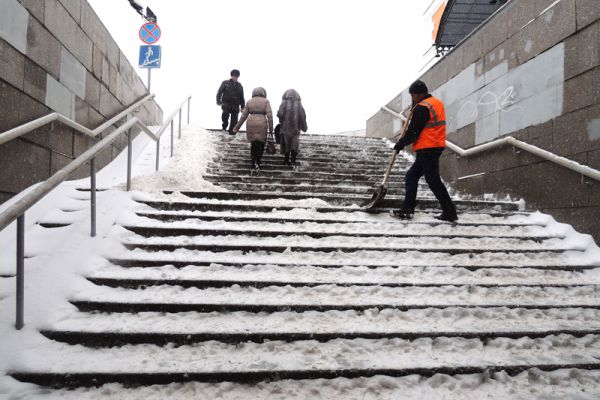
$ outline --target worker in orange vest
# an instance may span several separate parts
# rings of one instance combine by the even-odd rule
[[[394,149],[399,152],[407,145],[412,144],[412,148],[416,155],[416,160],[406,173],[405,178],[405,198],[402,208],[392,211],[393,215],[401,219],[411,219],[414,213],[419,179],[424,175],[429,187],[441,205],[442,214],[435,217],[437,219],[450,222],[454,222],[458,219],[455,206],[450,197],[439,175],[439,159],[445,147],[446,133],[446,126],[445,109],[442,102],[428,93],[428,88],[424,82],[417,79],[409,88],[413,106],[413,114],[405,135],[396,144]]]

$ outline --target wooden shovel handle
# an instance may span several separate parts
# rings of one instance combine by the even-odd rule
[[[395,149],[388,163],[387,169],[384,176],[382,184],[385,187],[389,178],[393,165],[398,153]],[[401,131],[400,138],[404,137],[405,134],[412,118],[414,108],[415,107],[411,108],[408,116],[403,126]]]
[[[383,179],[382,186],[384,186],[385,187],[389,178],[393,165],[398,153],[395,149],[388,163],[388,165]]]

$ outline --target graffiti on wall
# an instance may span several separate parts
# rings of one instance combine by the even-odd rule
[[[492,106],[495,112],[502,112],[507,110],[507,108],[514,104],[516,96],[514,86],[509,86],[499,94],[492,91],[484,91],[478,101],[468,100],[464,101],[458,111],[459,114],[465,115],[469,118],[476,120],[480,118],[479,111],[482,107],[486,107]]]
[[[507,60],[484,74],[473,64],[456,76],[434,91],[434,95],[439,96],[446,106],[449,134],[471,124],[475,124],[475,143],[479,144],[515,132],[528,126],[544,123],[562,114],[563,102],[564,68],[564,43],[561,43],[525,63],[509,71]]]

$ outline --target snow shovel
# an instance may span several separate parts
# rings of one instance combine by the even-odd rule
[[[371,199],[365,206],[366,210],[370,210],[382,200],[383,200],[387,192],[387,182],[392,169],[393,165],[398,153],[394,150],[390,159],[388,163],[387,169],[384,176],[382,184],[377,188],[373,194]]]
[[[398,153],[395,149],[388,163],[387,169],[384,176],[382,184],[376,189],[372,196],[371,200],[364,206],[366,210],[370,210],[382,201],[385,197],[387,193],[387,182],[392,169],[393,165]],[[412,113],[413,109],[412,108],[403,126],[400,136],[401,139],[405,134],[410,122],[412,117]]]

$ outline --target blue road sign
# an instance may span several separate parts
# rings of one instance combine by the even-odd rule
[[[160,68],[161,64],[161,46],[157,45],[141,45],[139,55],[139,68]]]
[[[147,44],[154,44],[160,39],[161,35],[161,31],[159,27],[156,23],[149,22],[142,25],[139,31],[139,36],[142,41]]]

